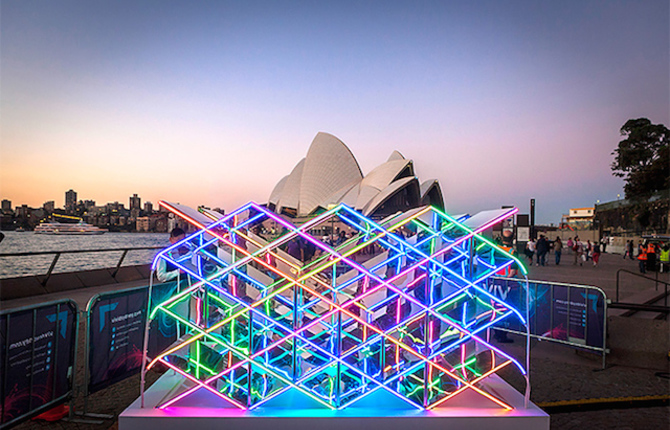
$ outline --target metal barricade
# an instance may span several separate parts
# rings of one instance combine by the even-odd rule
[[[600,352],[602,356],[602,367],[605,369],[607,349],[606,345],[607,323],[607,299],[603,290],[597,287],[584,285],[532,280],[528,280],[528,287],[530,298],[528,305],[530,336],[534,338],[564,344],[583,349]],[[489,281],[489,288],[492,289],[496,286],[511,291],[516,283],[525,284],[525,280],[510,278],[493,277]],[[523,335],[527,333],[514,327],[498,327],[498,329]]]
[[[76,302],[66,299],[0,312],[0,350],[1,402],[0,429],[8,428],[70,400],[74,394],[74,380],[78,334],[79,315]]]
[[[123,290],[97,294],[89,300],[86,310],[86,339],[84,375],[84,401],[83,416],[95,418],[110,418],[104,414],[93,414],[88,412],[88,396],[108,386],[139,373],[141,369],[141,353],[144,343],[144,329],[148,310],[149,286],[142,286]],[[171,294],[170,288],[176,288],[176,283],[156,284],[153,289],[153,294]],[[173,340],[169,334],[160,334],[160,327],[155,327],[156,331],[152,335],[155,341],[172,343],[176,338],[176,332]]]

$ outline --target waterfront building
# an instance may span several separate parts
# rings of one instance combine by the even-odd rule
[[[12,209],[12,203],[11,201],[7,199],[3,199],[1,203],[1,209],[3,213],[9,213],[13,212]]]
[[[75,209],[76,209],[77,199],[77,193],[73,190],[71,189],[65,193],[65,209],[67,213],[74,213]]]
[[[147,201],[144,204],[144,212],[147,216],[152,214],[153,212],[153,207],[151,202]]]
[[[138,217],[136,220],[136,226],[135,228],[137,232],[149,232],[150,230],[150,218],[147,216],[143,217]]]
[[[17,217],[22,219],[26,219],[28,218],[29,210],[28,206],[25,204],[21,205],[23,206],[17,206],[16,211]]]
[[[314,215],[342,203],[349,205],[367,216],[378,218],[424,205],[433,205],[444,210],[444,203],[440,183],[435,178],[420,182],[414,171],[413,161],[404,157],[400,152],[394,150],[386,161],[364,176],[358,163],[350,149],[336,137],[327,133],[320,132],[314,138],[305,157],[298,162],[291,172],[277,183],[269,197],[267,205],[270,210],[294,218]]]
[[[114,202],[111,202],[106,205],[108,214],[109,213],[117,213],[125,210],[124,205],[120,203],[117,201]]]
[[[53,201],[48,201],[44,203],[43,206],[44,211],[48,212],[49,213],[53,213],[55,209],[55,202]]]
[[[134,195],[129,198],[129,209],[131,210],[135,209],[140,210],[141,208],[141,198],[136,194],[132,194]]]
[[[163,233],[168,232],[168,221],[167,217],[165,213],[161,213],[163,214],[158,214],[154,215],[151,217],[154,221],[155,223],[154,227],[154,231],[157,232]]]
[[[87,209],[87,212],[90,208],[95,207],[96,203],[94,200],[83,200],[83,205],[86,211]]]
[[[107,206],[92,206],[87,209],[87,211],[88,215],[95,216],[101,215],[106,213],[107,211]]]

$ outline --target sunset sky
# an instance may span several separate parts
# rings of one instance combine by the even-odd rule
[[[624,183],[611,175],[612,152],[621,138],[619,128],[630,118],[646,117],[655,123],[670,124],[670,13],[668,1],[587,1],[285,2],[59,1],[3,0],[0,7],[0,197],[35,207],[50,199],[62,207],[67,189],[77,190],[79,199],[127,202],[133,192],[155,203],[160,199],[230,210],[250,200],[265,203],[275,183],[303,157],[316,133],[323,130],[340,138],[353,151],[365,173],[386,160],[394,148],[413,160],[419,179],[439,178],[449,213],[465,213],[515,204],[526,214],[530,198],[537,198],[537,222],[557,224],[568,209],[616,199]]]

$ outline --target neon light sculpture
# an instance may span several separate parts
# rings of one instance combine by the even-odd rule
[[[343,409],[378,390],[384,390],[420,410],[442,406],[464,390],[471,390],[506,409],[512,409],[506,402],[478,385],[487,377],[512,363],[526,376],[524,365],[486,340],[489,328],[513,317],[525,324],[525,315],[486,289],[486,280],[515,264],[525,273],[525,268],[516,258],[479,233],[517,212],[515,208],[473,229],[433,207],[416,209],[376,222],[342,204],[297,227],[253,202],[217,220],[210,212],[208,222],[163,201],[161,205],[197,227],[198,231],[157,254],[153,268],[162,260],[183,272],[180,291],[162,304],[153,304],[150,319],[162,313],[176,320],[184,332],[176,343],[156,357],[148,358],[147,370],[160,362],[186,378],[187,383],[157,407],[165,408],[200,390],[206,390],[242,409],[256,409],[292,388],[306,394],[327,409]],[[259,236],[259,228],[272,224],[282,232],[273,240]],[[329,244],[335,223],[352,234]],[[311,260],[305,263],[294,257],[297,241],[301,242]],[[486,351],[487,360],[477,360],[482,351]]]

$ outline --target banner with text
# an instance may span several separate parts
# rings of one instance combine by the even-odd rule
[[[605,328],[605,295],[600,291],[589,286],[570,285],[547,282],[529,281],[528,285],[529,293],[529,319],[531,335],[541,337],[550,340],[561,340],[578,346],[581,345],[601,349],[605,348],[604,332]],[[525,281],[508,278],[491,278],[489,282],[489,291],[505,300],[517,308],[523,316],[526,312],[525,295]],[[526,332],[522,325],[514,321],[500,327],[521,332]]]
[[[139,372],[142,364],[142,352],[147,312],[148,287],[141,287],[136,289],[102,294],[94,298],[94,302],[89,307],[89,327],[88,331],[89,359],[88,367],[89,373],[88,392],[93,393]],[[160,318],[153,321],[150,326],[149,345],[149,356],[152,352],[164,350],[177,339],[176,323]],[[171,296],[177,287],[177,283],[167,283],[153,286],[151,303],[156,304]]]
[[[78,316],[76,304],[70,300],[66,300],[28,309],[22,309],[0,315],[0,397],[2,404],[0,427],[30,416],[33,412],[50,404],[55,405],[68,399],[72,392],[72,375],[74,363],[76,343],[75,335]]]

